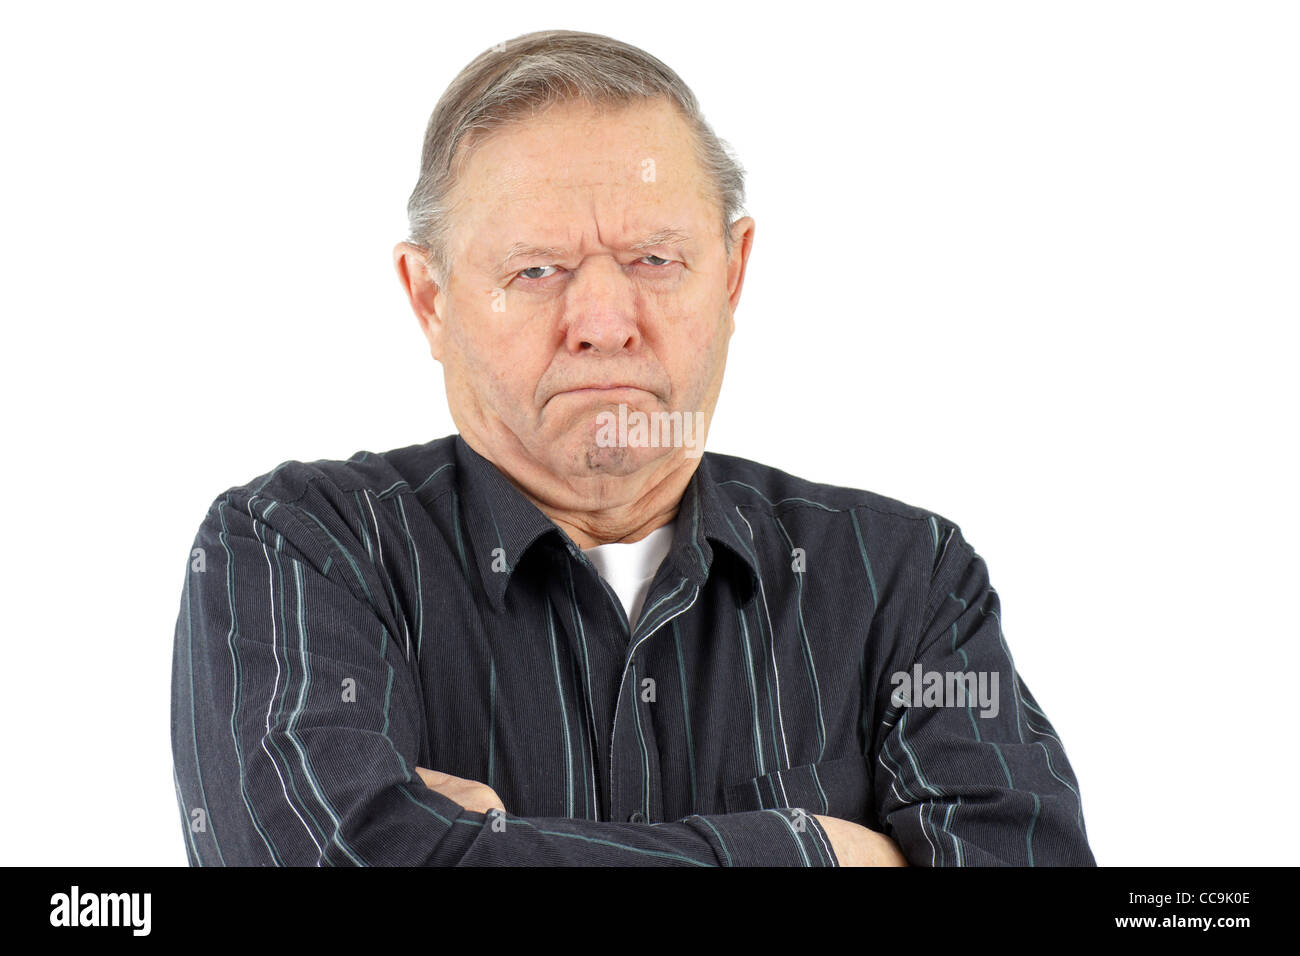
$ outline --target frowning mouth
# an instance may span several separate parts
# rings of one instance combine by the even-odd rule
[[[635,391],[644,392],[649,391],[639,386],[625,384],[611,384],[607,385],[596,385],[582,386],[557,392],[553,397],[564,395],[574,395],[578,396],[591,395],[614,395],[614,393]]]

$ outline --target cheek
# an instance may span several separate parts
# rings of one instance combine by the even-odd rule
[[[725,362],[729,341],[726,315],[718,314],[709,319],[697,317],[690,322],[669,330],[656,351],[673,386],[672,406],[680,409],[701,410]]]
[[[454,324],[453,348],[469,382],[486,384],[498,403],[531,404],[537,385],[553,350],[547,331],[549,326],[542,316],[529,321],[520,321],[518,317],[480,309],[471,313],[464,310],[457,314],[462,318]]]

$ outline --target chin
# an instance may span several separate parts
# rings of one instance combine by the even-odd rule
[[[566,443],[567,447],[555,457],[555,464],[562,470],[577,477],[596,477],[601,476],[618,477],[633,474],[672,451],[667,448],[644,448],[620,446],[602,446],[592,436],[588,435]]]
[[[593,442],[583,448],[582,463],[588,473],[616,476],[633,473],[645,464],[644,450],[626,447],[602,447]]]

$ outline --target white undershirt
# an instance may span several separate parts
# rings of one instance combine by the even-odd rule
[[[600,575],[617,594],[626,611],[630,626],[634,628],[653,579],[662,561],[670,550],[673,538],[673,522],[669,522],[638,541],[631,543],[614,542],[582,550]]]

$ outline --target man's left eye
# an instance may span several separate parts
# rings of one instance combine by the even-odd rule
[[[646,262],[648,260],[657,260],[646,263],[653,266],[660,266],[668,264],[671,261],[655,255],[647,255],[638,261]]]

